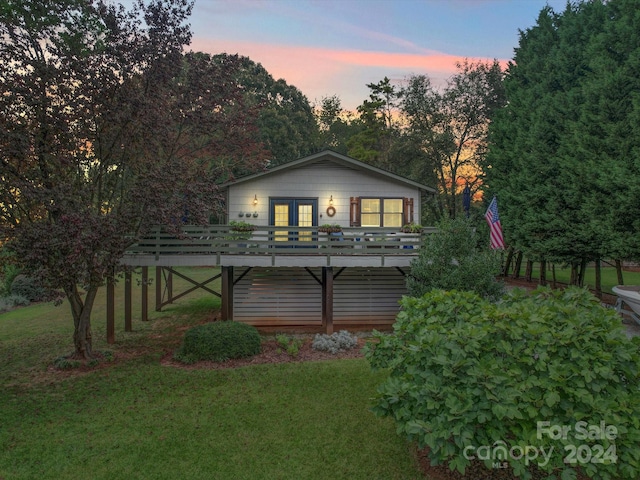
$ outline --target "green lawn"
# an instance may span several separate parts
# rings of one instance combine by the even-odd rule
[[[150,322],[139,321],[139,297],[134,297],[134,332],[124,333],[121,308],[117,310],[116,346],[105,344],[104,296],[100,297],[93,316],[94,348],[113,350],[119,360],[104,368],[75,374],[50,370],[51,360],[71,350],[72,325],[67,305],[39,304],[0,315],[0,381],[0,479],[188,479],[421,479],[411,446],[396,434],[392,420],[376,418],[369,410],[370,399],[384,375],[372,373],[363,359],[255,366],[224,370],[182,369],[160,365],[160,358],[176,348],[176,329],[203,322],[219,305],[217,298],[196,292],[158,314],[150,300]],[[188,269],[191,275],[206,278],[212,270]],[[122,287],[117,288],[117,305],[121,305]],[[182,281],[174,280],[176,292]]]
[[[616,271],[614,267],[603,266],[601,270],[602,278],[601,280],[603,293],[612,293],[611,288],[618,284]],[[640,285],[640,272],[624,270],[623,275],[624,284],[629,285]],[[571,272],[570,268],[562,268],[556,265],[556,280],[561,283],[569,283]],[[585,285],[592,289],[595,288],[595,268],[588,268],[585,275]],[[534,264],[532,275],[534,279],[539,279],[539,264]],[[553,279],[551,270],[548,270],[546,277],[549,284]],[[524,276],[524,262],[521,272],[521,276]]]

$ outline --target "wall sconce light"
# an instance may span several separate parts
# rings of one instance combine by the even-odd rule
[[[327,216],[332,217],[335,215],[336,211],[336,210],[333,205],[333,197],[331,194],[329,201],[329,205],[326,211]]]
[[[258,204],[257,194],[255,194],[254,197],[253,204],[254,206]]]

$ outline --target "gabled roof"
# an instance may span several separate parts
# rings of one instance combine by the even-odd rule
[[[435,193],[436,189],[411,180],[365,163],[350,157],[331,150],[323,150],[323,151],[271,168],[265,171],[245,176],[234,181],[223,184],[221,188],[227,188],[232,185],[236,185],[265,176],[276,174],[282,171],[289,170],[328,160],[344,166],[359,170],[390,179],[396,182],[408,185],[430,193]]]

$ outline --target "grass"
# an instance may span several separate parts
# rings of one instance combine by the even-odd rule
[[[602,291],[606,293],[612,293],[612,288],[619,284],[615,268],[603,266],[601,269],[601,276]],[[623,270],[623,280],[626,285],[640,285],[640,272],[628,270]],[[563,268],[556,265],[556,280],[561,283],[568,283],[570,279],[571,271],[569,267]],[[585,273],[585,286],[592,289],[595,288],[595,268],[588,268]],[[539,277],[539,264],[535,264],[532,273],[532,277],[537,280]],[[546,278],[549,285],[552,281],[552,271],[548,269]],[[524,277],[524,263],[521,272],[521,276]]]
[[[369,410],[370,399],[384,374],[372,373],[363,359],[252,366],[225,370],[180,369],[161,365],[159,359],[177,347],[176,331],[206,321],[220,304],[218,299],[201,291],[159,312],[150,312],[150,322],[134,321],[134,332],[124,332],[122,322],[117,320],[116,345],[108,346],[104,341],[104,298],[102,292],[93,317],[95,349],[112,348],[117,362],[94,370],[70,373],[50,370],[52,359],[71,350],[72,324],[67,306],[35,305],[0,315],[0,379],[4,388],[0,389],[0,479],[27,479],[124,478],[135,479],[327,479],[422,479],[411,446],[396,434],[392,420],[376,418]],[[134,297],[134,309],[134,318],[139,318],[139,303]],[[209,276],[210,272],[190,271],[195,275]]]

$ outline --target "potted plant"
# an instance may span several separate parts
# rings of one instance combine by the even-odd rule
[[[258,228],[256,226],[247,222],[241,221],[233,221],[233,220],[229,222],[230,232],[226,237],[227,240],[234,241],[238,242],[237,246],[242,248],[246,247],[246,243],[241,243],[246,241],[252,236],[252,232]]]
[[[405,238],[400,238],[400,242],[408,242],[415,243],[419,235],[423,232],[424,228],[422,225],[411,222],[404,225],[400,228],[400,237],[407,237]],[[413,245],[405,245],[401,248],[408,249],[418,248],[418,244]]]
[[[341,235],[342,231],[342,227],[338,224],[324,224],[317,227],[317,231],[319,232],[318,240],[323,242],[327,240],[328,237],[334,236]]]
[[[340,225],[336,224],[323,224],[318,227],[318,232],[331,233],[335,233],[342,232],[342,228]]]
[[[411,222],[402,226],[400,230],[403,233],[422,233],[424,228],[422,225]]]

